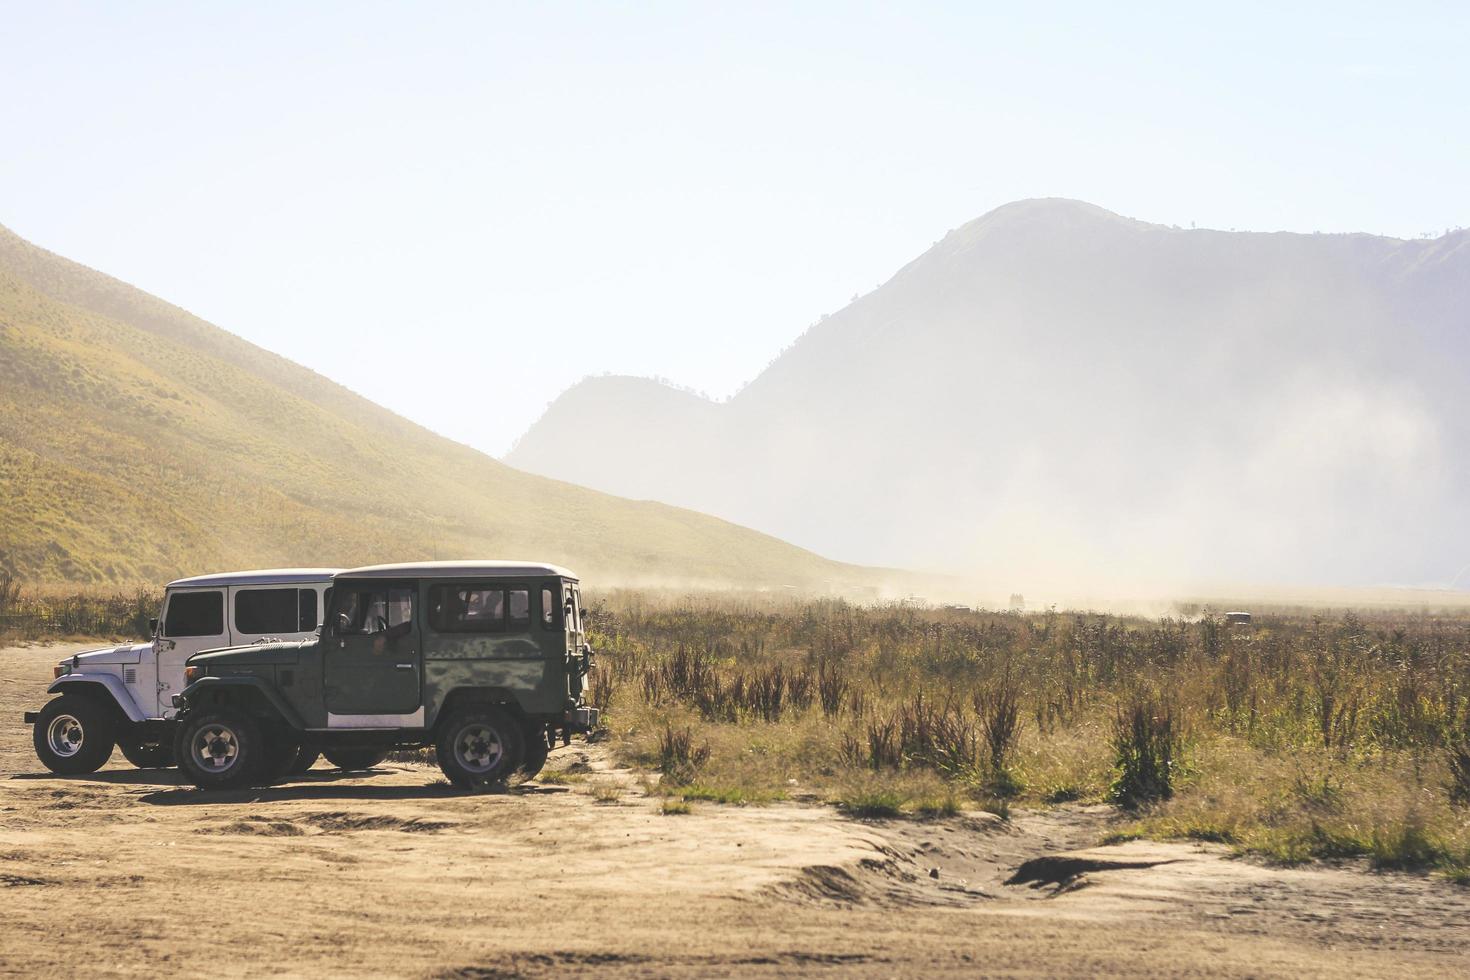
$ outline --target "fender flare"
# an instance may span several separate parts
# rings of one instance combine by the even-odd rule
[[[279,694],[273,687],[266,685],[259,677],[243,676],[238,677],[220,676],[207,676],[199,679],[186,687],[180,694],[190,708],[197,708],[201,699],[209,699],[212,695],[225,693],[226,689],[249,689],[256,693],[277,713],[286,725],[297,731],[305,730],[305,726],[297,713]]]
[[[67,693],[66,688],[75,688],[79,685],[86,685],[101,688],[129,722],[141,722],[149,720],[150,716],[141,711],[119,677],[109,674],[72,673],[61,676],[54,681],[47,690],[47,694]]]
[[[517,695],[509,688],[492,685],[476,685],[466,684],[454,688],[446,693],[440,700],[431,718],[426,716],[425,726],[431,729],[435,728],[454,711],[466,704],[480,703],[501,705],[510,708],[512,713],[525,718],[527,714]]]

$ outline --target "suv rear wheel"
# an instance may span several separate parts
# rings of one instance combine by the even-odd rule
[[[33,743],[40,761],[52,772],[63,775],[78,775],[94,772],[108,761],[115,745],[115,722],[111,710],[91,697],[72,693],[56,697],[42,709],[33,728]]]
[[[258,724],[247,714],[229,708],[208,709],[188,718],[181,725],[176,744],[176,752],[180,767],[195,785],[205,789],[226,789],[250,786],[261,773],[266,753]]]
[[[441,769],[450,782],[463,789],[475,789],[504,781],[519,768],[524,760],[525,744],[521,726],[510,714],[501,708],[489,705],[468,707],[454,712],[442,727],[436,743],[436,756]]]
[[[545,725],[528,725],[524,734],[525,749],[520,771],[526,779],[534,779],[544,767],[550,750],[549,736]]]

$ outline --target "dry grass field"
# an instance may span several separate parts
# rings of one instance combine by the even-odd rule
[[[799,796],[832,802],[860,814],[937,814],[978,806],[1004,816],[1014,808],[1074,802],[1115,804],[1128,821],[1113,834],[1214,842],[1284,865],[1319,859],[1364,858],[1375,868],[1410,869],[1470,882],[1470,617],[1410,611],[1330,614],[1303,610],[1259,613],[1251,626],[1231,626],[1211,613],[1163,620],[1050,612],[1028,615],[855,606],[841,601],[776,603],[612,594],[596,608],[594,639],[604,656],[596,691],[621,758],[666,772],[663,791],[685,798],[756,801]]]

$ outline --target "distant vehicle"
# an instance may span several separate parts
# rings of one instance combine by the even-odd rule
[[[1252,614],[1244,611],[1232,611],[1224,613],[1224,618],[1226,625],[1234,626],[1239,625],[1248,626],[1252,624]]]
[[[142,769],[173,766],[174,716],[172,697],[184,688],[185,661],[200,650],[277,639],[301,639],[317,631],[334,569],[278,569],[212,574],[177,580],[166,585],[161,618],[151,621],[152,641],[76,654],[57,665],[48,693],[59,695],[37,712],[25,712],[25,721],[33,726],[33,740],[39,760],[54,773],[73,775],[92,772],[103,766],[117,746],[129,761]]]
[[[320,634],[304,642],[251,645],[196,654],[185,668],[189,684],[174,702],[182,711],[175,744],[181,770],[200,788],[219,789],[271,782],[301,753],[322,752],[332,759],[353,755],[370,766],[395,747],[435,746],[438,764],[453,785],[472,788],[502,781],[519,771],[529,777],[539,773],[553,745],[596,726],[598,711],[583,704],[586,679],[592,665],[577,576],[555,565],[513,562],[467,561],[372,566],[341,572],[334,578],[328,615]]]

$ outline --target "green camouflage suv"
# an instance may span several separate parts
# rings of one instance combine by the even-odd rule
[[[185,689],[174,700],[180,711],[175,748],[181,769],[200,788],[229,788],[270,782],[290,772],[298,759],[323,752],[345,769],[372,767],[393,748],[435,746],[438,763],[453,784],[467,789],[501,781],[518,771],[530,777],[539,772],[551,747],[595,726],[598,713],[583,700],[593,655],[585,637],[578,579],[572,572],[554,565],[478,561],[369,566],[338,573],[332,580],[324,623],[316,637],[300,642],[268,642],[201,652],[188,660]]]

